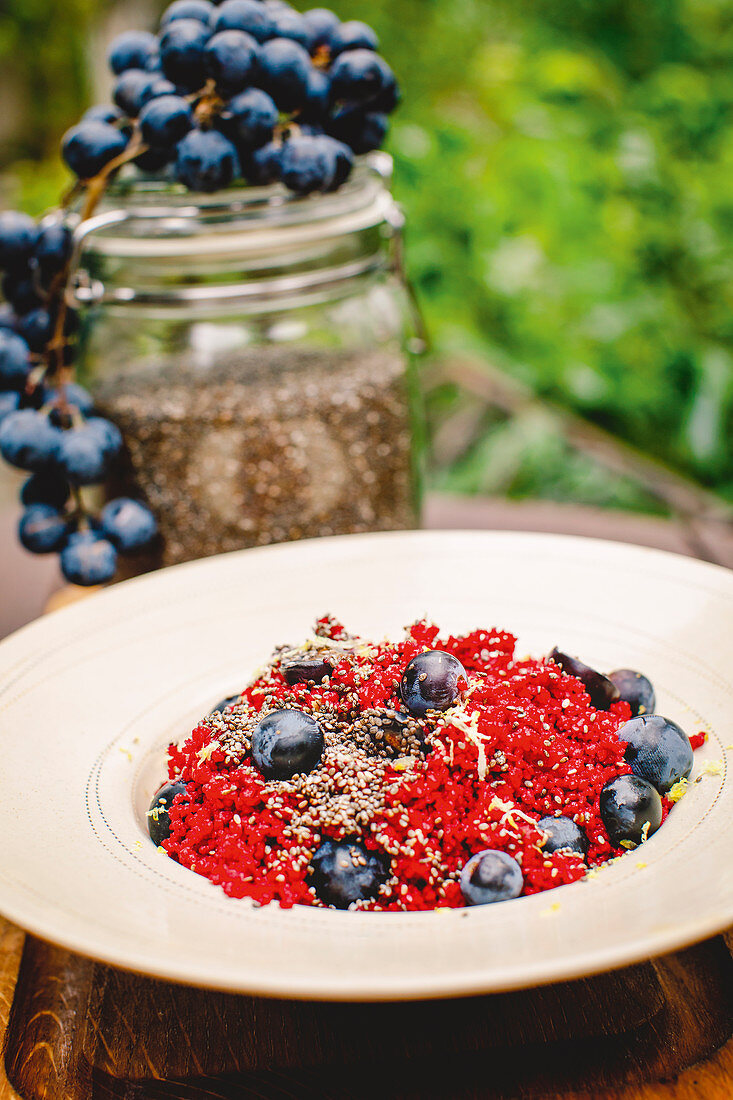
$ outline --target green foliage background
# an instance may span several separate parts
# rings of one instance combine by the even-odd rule
[[[733,6],[726,0],[339,0],[333,5],[344,18],[364,18],[378,29],[386,55],[401,78],[405,96],[389,142],[396,159],[396,189],[409,217],[408,264],[438,355],[467,350],[733,499],[733,258]],[[0,63],[13,65],[32,102],[29,130],[14,151],[22,160],[15,177],[25,181],[22,198],[29,208],[45,205],[59,176],[50,171],[48,195],[31,160],[49,155],[61,131],[76,119],[86,93],[83,58],[87,32],[103,6],[98,0],[6,0],[0,20]],[[529,442],[529,458],[503,486],[509,493],[570,496],[643,507],[644,499],[583,475],[560,441],[540,435]],[[487,488],[501,425],[488,421],[483,434],[439,476],[442,484],[471,492]],[[432,410],[434,423],[450,411],[457,395],[445,392]]]

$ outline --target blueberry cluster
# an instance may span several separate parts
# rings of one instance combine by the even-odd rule
[[[283,0],[226,0],[218,6],[208,0],[175,0],[163,14],[158,34],[130,31],[119,36],[111,47],[109,62],[116,79],[112,106],[94,106],[64,137],[62,151],[67,164],[83,182],[128,158],[144,171],[168,174],[192,190],[212,193],[241,178],[256,186],[280,182],[299,195],[337,190],[349,176],[356,156],[380,147],[387,131],[387,116],[397,105],[400,96],[394,74],[378,52],[378,40],[372,28],[358,21],[341,22],[331,10],[321,8],[299,13]]]
[[[84,507],[82,487],[104,482],[123,444],[116,425],[93,414],[93,401],[85,389],[69,380],[74,348],[75,314],[67,308],[63,295],[71,249],[71,233],[60,217],[55,215],[37,225],[31,218],[16,212],[0,213],[0,265],[5,303],[0,309],[0,454],[8,463],[31,474],[20,492],[25,509],[19,524],[19,540],[31,553],[60,553],[61,570],[70,582],[83,585],[100,584],[112,579],[117,569],[117,554],[137,551],[154,537],[157,525],[147,507],[124,497],[108,503],[97,517]]]

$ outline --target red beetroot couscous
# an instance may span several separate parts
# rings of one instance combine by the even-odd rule
[[[373,910],[424,910],[465,905],[458,879],[462,867],[477,853],[491,848],[511,855],[521,867],[524,895],[580,880],[589,869],[623,852],[611,845],[599,811],[599,794],[607,782],[630,771],[617,730],[632,715],[628,704],[619,700],[606,711],[595,710],[582,683],[548,660],[515,659],[516,638],[500,630],[476,630],[466,636],[438,638],[438,628],[423,622],[413,625],[402,642],[367,643],[349,636],[335,620],[327,616],[316,624],[316,636],[298,651],[278,650],[271,664],[229,706],[204,718],[182,745],[169,747],[169,777],[187,785],[169,808],[170,834],[161,844],[170,857],[222,887],[229,896],[265,903],[323,905],[312,883],[312,856],[325,839],[356,841],[369,852],[379,853],[389,869],[376,897],[356,901],[352,907]],[[320,762],[309,774],[267,781],[252,762],[250,733],[265,714],[281,708],[296,708],[320,722],[326,741]],[[394,727],[393,711],[404,710],[398,686],[411,659],[434,648],[456,656],[466,673],[457,704]],[[542,849],[547,837],[537,823],[543,815],[570,817],[588,836],[587,858],[566,848],[549,854]],[[299,661],[326,661],[326,674],[318,681],[288,683],[288,673]],[[672,804],[662,799],[664,817]]]

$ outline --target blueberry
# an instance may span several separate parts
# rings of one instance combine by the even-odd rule
[[[9,302],[0,303],[0,330],[4,330],[13,332],[17,331],[17,326],[19,318],[12,306]]]
[[[274,33],[274,23],[269,13],[261,0],[225,0],[218,9],[213,26],[216,33],[227,30],[237,30],[245,32],[261,43],[273,37]]]
[[[216,130],[204,131],[194,129],[178,145],[175,170],[177,179],[193,191],[214,192],[230,185],[240,174],[241,170],[236,147],[223,135]]]
[[[325,192],[329,190],[335,179],[336,173],[336,153],[334,140],[325,137],[298,136],[291,139],[284,144],[281,156],[282,181],[291,190],[304,196],[315,191]]]
[[[385,140],[388,128],[387,115],[379,113],[367,112],[360,108],[346,107],[338,110],[327,123],[328,133],[350,147],[358,156],[380,148]]]
[[[656,789],[645,780],[635,775],[623,775],[615,778],[605,785],[601,791],[599,804],[600,814],[612,845],[617,848],[625,841],[635,846],[659,829],[662,818],[662,805],[660,796]]]
[[[11,465],[34,472],[45,470],[52,466],[57,458],[63,433],[51,424],[46,416],[34,410],[27,409],[8,414],[0,427],[0,454]]]
[[[646,677],[635,671],[626,669],[612,671],[608,677],[618,690],[621,699],[629,704],[633,716],[653,713],[656,703],[656,699],[654,687]]]
[[[221,126],[226,135],[239,147],[248,150],[253,150],[261,147],[271,140],[278,120],[278,111],[271,97],[261,89],[251,88],[231,98],[221,119]]]
[[[332,34],[340,25],[339,17],[333,11],[323,8],[314,8],[303,13],[303,18],[309,30],[312,50],[318,49],[328,43]]]
[[[331,84],[331,97],[333,102],[366,103],[372,101],[394,83],[394,75],[385,61],[378,55],[366,49],[354,49],[341,54],[336,60],[330,70]]]
[[[324,737],[319,723],[301,711],[294,709],[281,709],[272,712],[259,721],[252,734],[252,756],[255,766],[268,779],[288,779],[297,774],[308,773],[315,767],[321,758],[324,746]]]
[[[24,388],[31,369],[28,345],[21,336],[3,328],[0,332],[0,390],[20,390]]]
[[[109,471],[111,457],[105,448],[104,441],[100,433],[89,427],[89,421],[84,425],[64,431],[58,454],[59,466],[72,485],[86,485],[102,483]]]
[[[0,269],[12,268],[25,263],[31,258],[38,238],[38,231],[35,221],[29,216],[19,212],[11,211],[5,211],[0,214]]]
[[[23,315],[42,305],[42,298],[37,285],[34,271],[29,268],[23,268],[18,271],[8,272],[2,278],[2,291],[5,298],[12,306],[17,315]]]
[[[515,859],[502,851],[489,849],[478,853],[470,858],[461,870],[460,877],[460,888],[467,905],[471,906],[499,902],[516,898],[521,894],[524,884],[521,868]]]
[[[19,409],[20,403],[20,396],[17,392],[5,391],[0,391],[0,426],[3,422],[11,413],[15,412]]]
[[[429,650],[418,655],[410,661],[405,670],[400,685],[401,698],[410,713],[417,717],[423,717],[428,710],[446,710],[456,702],[462,689],[461,680],[465,688],[467,678],[465,670],[459,660],[451,654],[438,650]]]
[[[538,820],[538,826],[541,830],[549,835],[547,840],[541,845],[543,852],[550,854],[565,849],[569,850],[585,858],[588,851],[588,838],[584,829],[576,824],[571,818],[564,816],[545,816]]]
[[[41,353],[50,340],[53,333],[53,321],[48,311],[44,308],[36,308],[21,318],[18,328],[18,332],[32,352]]]
[[[272,13],[272,19],[274,26],[273,37],[279,37],[292,40],[301,45],[304,49],[309,50],[311,46],[312,40],[310,29],[301,14],[292,9],[282,9]]]
[[[67,482],[56,470],[51,470],[34,474],[24,483],[20,496],[22,503],[27,506],[34,504],[46,504],[57,510],[61,510],[69,497],[69,487]]]
[[[209,40],[204,53],[204,57],[207,74],[215,80],[218,89],[227,96],[244,90],[251,82],[257,68],[258,45],[255,39],[247,33],[237,30],[227,30],[216,34]]]
[[[82,586],[89,586],[103,584],[114,578],[117,566],[117,553],[111,542],[101,537],[94,530],[85,530],[71,535],[60,556],[60,564],[63,575],[70,583]]]
[[[236,694],[221,700],[213,707],[209,713],[209,715],[219,712],[224,712],[229,707],[238,702],[240,698],[240,694]]]
[[[165,95],[151,100],[143,106],[139,118],[142,135],[145,142],[153,147],[169,147],[175,145],[193,126],[193,117],[190,106],[185,99],[174,95]]]
[[[141,549],[150,543],[157,533],[157,523],[151,511],[138,501],[122,497],[109,502],[102,510],[100,519],[102,532],[121,553],[130,553]]]
[[[373,52],[379,49],[379,41],[373,29],[363,22],[354,20],[338,24],[331,32],[328,39],[331,55],[335,57],[347,51],[364,50]]]
[[[72,234],[68,227],[59,221],[54,221],[41,227],[35,249],[35,259],[44,278],[52,277],[62,271],[70,256],[72,248]]]
[[[109,125],[114,125],[120,122],[125,116],[123,112],[116,105],[110,104],[94,105],[87,109],[82,116],[81,121],[92,121],[105,123]]]
[[[21,544],[31,553],[42,554],[61,551],[66,542],[70,527],[69,518],[48,504],[37,503],[28,505],[19,522],[18,533]]]
[[[245,164],[245,175],[250,184],[264,186],[280,181],[282,173],[282,155],[283,147],[273,142],[270,142],[252,153]]]
[[[689,776],[693,765],[693,751],[687,734],[673,721],[657,715],[646,715],[631,719],[618,730],[618,739],[629,743],[625,753],[625,758],[635,774],[650,783],[662,794],[666,794],[676,782]]]
[[[357,840],[341,840],[325,839],[312,856],[308,881],[324,904],[340,909],[347,909],[353,902],[375,898],[389,876],[389,863],[386,856],[369,850]]]
[[[281,664],[281,670],[286,681],[290,685],[309,682],[320,683],[324,677],[330,676],[333,670],[332,664],[325,658],[314,656],[312,657],[297,657],[290,659],[284,658]]]
[[[110,67],[115,75],[119,75],[128,70],[135,69],[144,69],[151,59],[157,55],[158,43],[156,36],[148,32],[128,31],[119,35],[113,42],[108,55],[108,60]]]
[[[109,162],[123,153],[127,145],[127,138],[115,127],[101,122],[85,121],[71,128],[64,136],[62,144],[62,155],[69,168],[81,179],[88,179],[98,174]]]
[[[216,13],[216,6],[208,0],[175,0],[164,11],[160,21],[161,28],[168,26],[171,22],[181,19],[194,19],[209,27],[213,23]]]
[[[312,67],[309,55],[304,48],[292,40],[283,38],[275,38],[265,43],[261,48],[258,60],[259,74],[257,78],[257,84],[270,94],[277,106],[282,110],[288,112],[297,109],[308,95],[309,74]]]
[[[599,710],[608,710],[613,703],[618,701],[620,697],[617,687],[605,676],[586,665],[578,659],[568,655],[554,648],[548,658],[553,661],[567,674],[579,680],[584,686],[589,695],[592,706]]]
[[[154,844],[158,846],[170,837],[171,825],[168,811],[178,795],[185,795],[187,791],[187,784],[181,781],[172,781],[163,785],[154,796],[146,815],[149,834]],[[186,798],[180,801],[188,801]]]
[[[211,34],[211,30],[197,20],[181,19],[168,24],[160,40],[161,67],[165,76],[175,84],[194,90],[199,89],[204,83],[206,76],[204,60],[204,51]]]

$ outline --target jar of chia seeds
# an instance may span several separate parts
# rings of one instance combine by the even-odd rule
[[[419,515],[415,449],[417,419],[411,361],[419,346],[417,319],[400,267],[401,214],[390,193],[391,158],[378,153],[363,159],[348,184],[334,194],[299,199],[279,187],[251,188],[198,197],[159,180],[118,180],[96,215],[78,230],[79,267],[73,303],[83,311],[78,376],[93,390],[98,411],[121,427],[126,443],[125,464],[113,489],[143,498],[157,515],[162,539],[157,559],[144,565],[167,565],[234,549],[314,536],[415,527]]]

